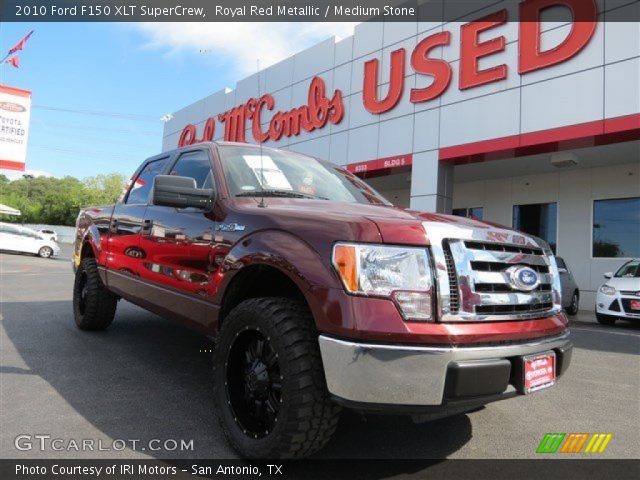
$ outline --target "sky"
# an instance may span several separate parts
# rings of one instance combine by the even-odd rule
[[[162,117],[225,87],[234,88],[237,81],[254,72],[257,58],[264,68],[333,35],[343,38],[353,33],[353,24],[345,23],[230,24],[212,23],[193,24],[143,23],[0,23],[0,50],[1,56],[31,30],[35,30],[23,51],[19,53],[20,69],[7,64],[0,66],[0,83],[32,91],[32,108],[26,167],[28,173],[61,177],[67,175],[83,178],[101,173],[117,172],[129,177],[143,159],[160,152],[162,140]],[[15,178],[25,173],[0,170],[2,174]]]

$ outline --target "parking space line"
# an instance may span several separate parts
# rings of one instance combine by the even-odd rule
[[[606,333],[616,335],[629,336],[633,336],[640,337],[640,332],[638,333],[626,332],[616,332],[605,329],[588,328],[582,327],[570,327],[570,330],[578,330],[595,332],[600,333]]]

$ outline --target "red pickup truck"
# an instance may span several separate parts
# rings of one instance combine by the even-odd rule
[[[446,215],[397,209],[359,178],[336,165],[292,152],[237,143],[207,142],[166,152],[144,161],[115,206],[83,208],[78,217],[74,256],[75,277],[73,303],[76,325],[85,331],[109,327],[121,298],[195,329],[215,339],[213,381],[219,423],[233,447],[246,457],[304,457],[324,446],[336,428],[341,407],[376,413],[408,414],[422,420],[469,411],[487,403],[549,387],[568,369],[572,350],[566,318],[562,312],[558,268],[549,246],[542,240],[498,226]]]

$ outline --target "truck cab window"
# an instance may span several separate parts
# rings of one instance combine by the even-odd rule
[[[132,182],[125,204],[144,204],[148,203],[149,196],[154,178],[164,170],[168,157],[157,159],[146,164],[138,175]]]
[[[200,150],[182,154],[177,161],[171,170],[170,175],[174,175],[193,178],[196,182],[197,188],[214,188],[213,176],[209,157],[206,151]]]

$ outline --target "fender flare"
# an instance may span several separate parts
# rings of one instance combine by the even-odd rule
[[[78,266],[83,258],[82,253],[84,249],[85,245],[89,245],[95,258],[99,259],[102,252],[102,240],[98,228],[92,223],[83,234],[81,242],[78,243],[79,249],[75,253],[75,265]]]
[[[244,269],[250,266],[259,265],[269,266],[278,270],[294,282],[303,294],[313,286],[320,285],[328,287],[340,287],[338,276],[331,268],[329,258],[323,259],[320,253],[300,237],[286,231],[275,229],[255,231],[238,241],[226,255],[220,269],[222,277],[214,296],[214,302],[220,304],[227,287],[235,276]]]

